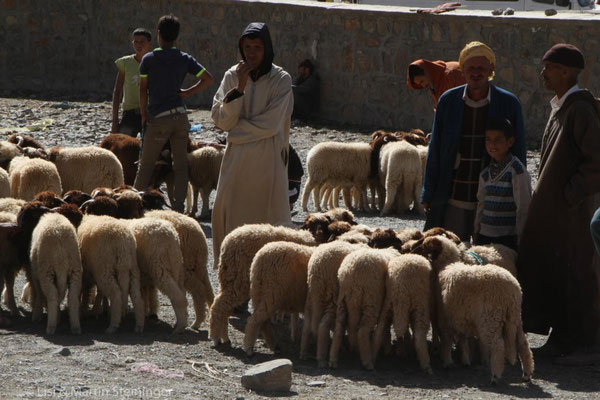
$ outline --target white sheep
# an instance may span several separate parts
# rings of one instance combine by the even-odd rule
[[[0,168],[0,198],[2,198],[11,197],[9,177],[7,171],[2,168]]]
[[[75,228],[67,218],[59,214],[53,213],[46,213],[40,220],[34,229],[32,234],[30,255],[33,292],[33,304],[32,321],[40,321],[44,299],[46,300],[48,316],[46,334],[54,334],[59,319],[60,305],[68,286],[68,303],[71,331],[74,335],[81,333],[79,317],[80,296],[82,284],[82,263]]]
[[[195,311],[195,320],[192,326],[193,329],[198,329],[206,317],[206,309],[210,307],[214,300],[214,294],[207,270],[208,254],[208,247],[205,235],[199,223],[192,218],[174,211],[166,210],[157,210],[148,212],[144,215],[153,218],[158,218],[163,219],[172,223],[179,236],[183,258],[185,275],[184,288],[191,294]]]
[[[408,209],[411,203],[414,203],[414,208],[420,214],[424,213],[420,200],[420,194],[422,186],[422,173],[421,161],[418,150],[412,145],[405,141],[391,142],[381,147],[379,158],[379,176],[381,184],[385,189],[385,200],[381,215],[386,215],[392,212],[394,205],[397,212],[402,212]]]
[[[248,355],[252,355],[254,347],[259,331],[262,331],[266,344],[271,350],[275,350],[275,344],[271,330],[270,318],[279,312],[299,313],[303,312],[306,300],[307,286],[307,267],[314,248],[299,244],[287,242],[273,242],[265,245],[257,252],[252,262],[250,274],[251,288],[251,295],[254,312],[247,320],[243,345],[243,349]]]
[[[12,159],[9,168],[9,172],[11,197],[23,199],[29,201],[33,200],[36,194],[45,191],[51,191],[55,193],[62,193],[62,189],[61,180],[56,166],[51,162],[38,158],[31,158],[20,156]]]
[[[124,222],[109,216],[85,215],[77,231],[82,260],[84,275],[84,286],[96,284],[98,293],[108,297],[110,304],[110,323],[105,332],[112,333],[116,331],[120,324],[122,316],[127,312],[128,297],[130,295],[134,309],[136,325],[135,332],[142,332],[144,325],[144,306],[141,298],[140,285],[140,274],[137,264],[136,242],[132,232]]]
[[[308,178],[305,184],[302,200],[302,209],[307,212],[308,198],[312,190],[315,208],[319,211],[321,210],[320,200],[320,192],[323,185],[327,184],[331,186],[356,187],[360,192],[362,207],[365,211],[369,210],[366,188],[367,188],[370,169],[370,161],[371,149],[367,143],[347,143],[326,142],[315,145],[307,154],[307,166]]]
[[[480,265],[491,264],[499,266],[505,269],[515,277],[517,277],[516,261],[517,257],[517,252],[509,247],[499,244],[491,244],[487,245],[477,245],[469,247],[462,251],[460,261],[461,261],[467,264]]]
[[[62,188],[64,192],[77,189],[89,194],[94,189],[100,187],[116,188],[124,183],[123,169],[117,157],[110,151],[100,147],[94,146],[71,148],[57,146],[50,149],[49,156],[49,160],[55,164],[61,178]]]
[[[388,274],[386,284],[386,296],[377,326],[373,347],[375,358],[378,354],[381,344],[389,332],[390,322],[398,339],[405,338],[409,334],[408,329],[410,324],[416,352],[421,368],[428,373],[432,373],[427,343],[427,335],[430,324],[430,284],[431,267],[429,261],[420,255],[412,254],[404,254],[391,260],[388,265]]]
[[[22,199],[18,199],[10,197],[5,198],[0,198],[0,212],[8,212],[17,215],[21,209],[27,202]]]
[[[518,352],[520,358],[523,372],[523,380],[527,381],[531,379],[534,367],[533,356],[522,327],[521,312],[522,295],[520,285],[514,276],[505,269],[495,265],[481,265],[476,267],[460,262],[453,262],[456,257],[455,243],[444,237],[436,236],[425,238],[420,246],[415,249],[418,253],[430,256],[432,261],[432,287],[435,315],[441,340],[443,365],[447,367],[453,363],[451,352],[453,344],[457,338],[461,341],[463,362],[470,363],[466,337],[477,337],[483,347],[490,355],[492,382],[496,382],[502,377],[505,356],[511,364],[515,364]]]
[[[200,191],[202,201],[202,207],[200,217],[206,219],[209,215],[209,202],[210,194],[217,186],[221,163],[223,158],[224,152],[223,148],[218,149],[212,146],[206,146],[189,153],[188,152],[189,179],[193,189],[193,195],[192,208],[189,215],[193,216],[197,213],[198,207],[198,195]]]
[[[176,325],[173,333],[180,333],[186,328],[188,316],[187,309],[187,303],[184,286],[185,275],[180,242],[177,232],[171,223],[155,218],[145,218],[126,220],[127,224],[133,232],[136,240],[138,265],[140,273],[142,292],[152,293],[155,286],[170,299],[176,317]]]
[[[362,245],[354,245],[344,241],[337,240],[330,243],[322,244],[315,249],[308,264],[307,281],[308,289],[304,311],[304,323],[302,333],[300,359],[307,359],[308,346],[311,338],[317,338],[317,360],[320,368],[326,367],[329,336],[335,325],[336,303],[338,297],[339,287],[337,274],[342,262],[347,255],[360,248]]]
[[[265,224],[249,224],[237,228],[228,234],[224,239],[221,246],[220,258],[218,264],[219,292],[211,306],[209,322],[209,336],[217,346],[220,342],[229,344],[228,329],[228,318],[232,313],[234,308],[250,298],[250,266],[255,255],[265,244],[276,241],[286,241],[313,246],[317,244],[311,233],[304,230],[295,230],[290,228]]]
[[[345,257],[338,271],[339,290],[336,314],[336,324],[330,351],[329,367],[337,368],[339,351],[344,332],[347,328],[349,342],[351,349],[359,351],[362,365],[367,369],[372,370],[374,366],[374,356],[372,346],[372,334],[374,330],[383,305],[388,262],[393,258],[401,254],[395,250],[391,249],[359,249]]]

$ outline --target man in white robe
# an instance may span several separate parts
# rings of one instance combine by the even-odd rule
[[[280,67],[273,64],[273,51],[268,26],[263,23],[251,23],[244,31],[239,41],[239,46],[243,60],[226,71],[220,86],[213,99],[212,116],[215,125],[227,133],[227,146],[221,167],[215,202],[212,215],[212,231],[214,262],[219,264],[220,246],[225,236],[234,229],[245,224],[268,223],[275,225],[291,225],[291,218],[288,197],[287,167],[290,123],[293,106],[292,77]]]

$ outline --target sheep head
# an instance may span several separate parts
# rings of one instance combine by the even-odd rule
[[[368,245],[371,247],[381,249],[392,247],[399,250],[402,245],[402,240],[397,236],[396,232],[392,229],[385,229],[377,228],[371,235]]]
[[[104,187],[100,187],[95,189],[90,193],[92,199],[102,196],[108,197],[112,197],[114,194],[114,190],[111,188]]]
[[[139,193],[142,199],[143,206],[145,210],[162,210],[167,204],[165,199],[163,195],[159,190],[153,189],[148,189]]]
[[[423,237],[442,236],[449,239],[458,245],[461,244],[461,239],[455,234],[453,232],[440,227],[435,227],[430,229],[423,233]]]
[[[334,221],[326,227],[330,234],[328,240],[330,242],[335,240],[344,233],[348,232],[352,229],[352,225],[345,221]]]
[[[307,216],[302,227],[302,229],[308,230],[313,236],[318,243],[324,243],[328,241],[331,234],[328,229],[329,224],[333,222],[330,216],[323,213],[312,213]]]
[[[117,218],[118,214],[118,205],[116,201],[110,197],[104,196],[99,196],[83,203],[80,208],[82,212],[86,214],[97,215],[106,215],[111,216]]]
[[[52,208],[59,207],[66,202],[55,193],[51,191],[44,191],[39,193],[34,197],[34,201],[40,201],[45,207]]]
[[[335,208],[329,210],[324,213],[327,216],[333,221],[342,221],[347,222],[352,225],[356,225],[357,224],[355,220],[354,214],[349,210],[344,208],[339,207]]]
[[[45,206],[40,201],[32,201],[27,203],[22,207],[17,216],[17,223],[20,237],[17,241],[19,249],[19,257],[26,263],[29,259],[29,251],[32,233],[41,217],[47,213],[52,212],[51,209]]]
[[[81,207],[82,204],[91,199],[90,195],[79,190],[70,190],[63,196],[63,200],[67,203],[76,205],[77,207]]]
[[[410,132],[396,132],[397,135],[401,137],[401,139],[414,146],[421,145],[426,146],[428,145],[428,141],[424,136],[420,136]]]
[[[143,217],[144,212],[144,208],[142,198],[139,193],[131,190],[125,190],[115,194],[113,197],[116,201],[118,205],[118,218],[129,219],[139,218]]]
[[[31,148],[40,149],[44,150],[46,148],[38,141],[30,136],[19,133],[20,134],[14,134],[9,137],[7,141],[15,144],[20,148]]]
[[[417,241],[412,245],[411,252],[428,258],[432,265],[432,269],[438,272],[450,264],[461,260],[461,254],[458,245],[451,240],[443,236],[429,236]]]
[[[51,210],[62,215],[66,217],[72,224],[77,229],[82,221],[83,215],[79,208],[74,204],[65,203]]]

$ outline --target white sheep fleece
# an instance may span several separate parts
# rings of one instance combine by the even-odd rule
[[[0,168],[0,198],[2,198],[11,197],[10,184],[8,172],[2,168]]]
[[[140,272],[142,291],[142,297],[145,293],[151,293],[155,287],[165,294],[170,300],[176,316],[176,325],[173,333],[180,333],[186,328],[188,320],[187,303],[184,286],[185,277],[182,252],[179,237],[177,232],[171,223],[160,219],[144,217],[144,218],[128,220],[126,222],[134,234],[136,240],[138,265]]]
[[[321,188],[326,184],[333,188],[337,186],[357,188],[360,192],[360,196],[364,210],[368,212],[367,188],[370,169],[370,163],[371,149],[368,143],[348,143],[324,142],[316,145],[308,152],[306,166],[308,176],[302,197],[302,207],[304,211],[308,210],[307,206],[309,194],[313,191],[314,207],[321,212]]]
[[[54,162],[61,178],[63,192],[77,189],[89,194],[94,189],[100,187],[116,188],[124,183],[123,169],[119,160],[111,151],[97,146],[88,146],[75,148],[57,147],[50,149],[51,156],[55,150],[56,156]]]
[[[165,220],[172,223],[179,236],[184,265],[184,271],[185,277],[184,286],[185,290],[191,294],[195,312],[195,321],[191,327],[198,330],[206,318],[206,310],[210,308],[214,300],[214,294],[207,270],[208,256],[208,247],[206,237],[199,223],[192,218],[171,210],[156,210],[145,213],[145,216],[152,218],[157,218]]]
[[[384,302],[385,290],[385,284],[387,277],[387,264],[391,259],[400,255],[395,249],[359,249],[345,257],[338,271],[339,291],[336,314],[336,324],[330,351],[329,367],[337,368],[340,345],[345,330],[347,330],[351,349],[359,351],[362,365],[367,369],[371,370],[374,366],[374,360],[372,348],[372,335]]]
[[[56,166],[51,162],[38,158],[31,158],[20,156],[12,159],[9,167],[10,189],[11,191],[10,196],[14,198],[19,198],[28,201],[32,201],[37,193],[44,191],[51,191],[58,194],[62,194],[62,189],[61,180]]]
[[[77,231],[77,235],[80,248],[84,274],[84,287],[88,288],[95,284],[98,289],[98,293],[108,297],[110,304],[110,323],[105,332],[112,333],[118,329],[122,318],[127,312],[128,297],[131,297],[135,315],[135,332],[142,332],[144,325],[144,305],[141,298],[140,275],[137,263],[136,241],[132,231],[128,227],[126,223],[118,219],[108,216],[85,215]],[[86,303],[84,308],[88,308]]]
[[[211,307],[209,322],[209,336],[215,344],[224,343],[229,343],[228,331],[228,318],[232,313],[234,308],[250,298],[250,266],[255,255],[265,244],[276,241],[287,241],[312,246],[318,245],[310,232],[279,226],[274,226],[267,224],[248,224],[235,229],[224,238],[221,248],[218,270],[219,286],[219,291]]]
[[[252,354],[259,331],[262,331],[267,345],[271,350],[275,350],[275,344],[271,330],[270,320],[275,314],[284,312],[295,313],[303,312],[306,300],[307,288],[307,270],[309,261],[315,248],[291,242],[273,242],[265,245],[257,252],[252,262],[250,274],[251,278],[251,295],[254,312],[247,321],[245,333],[243,349],[248,355]]]
[[[66,293],[68,286],[68,302],[70,325],[72,334],[81,334],[79,315],[80,302],[79,298],[82,285],[82,263],[75,229],[69,220],[60,214],[52,213],[46,213],[40,220],[33,230],[30,253],[33,294],[34,301],[33,305],[32,320],[37,322],[41,319],[44,298],[46,302],[48,315],[46,333],[54,334],[58,323],[60,312],[60,304]]]

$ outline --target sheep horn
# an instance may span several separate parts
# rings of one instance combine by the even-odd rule
[[[24,139],[21,135],[17,135],[19,136],[16,136],[17,140],[16,147],[21,151],[23,151],[22,145],[24,141]]]
[[[83,212],[87,212],[86,211],[90,204],[94,202],[95,201],[94,199],[90,199],[90,200],[85,201],[80,207],[79,209]]]

